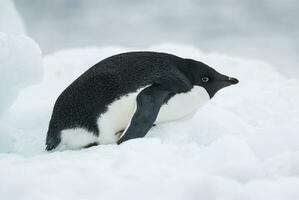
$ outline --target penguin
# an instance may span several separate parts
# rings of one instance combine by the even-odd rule
[[[102,144],[108,144],[115,143],[120,144],[128,140],[138,138],[144,137],[153,125],[169,121],[178,120],[187,116],[195,113],[197,109],[213,98],[217,91],[228,86],[237,84],[239,81],[235,78],[224,75],[202,62],[187,58],[182,58],[172,54],[146,51],[139,51],[135,52],[130,52],[114,55],[103,60],[91,67],[73,82],[60,94],[55,103],[49,125],[46,140],[46,151],[70,149],[77,149]]]

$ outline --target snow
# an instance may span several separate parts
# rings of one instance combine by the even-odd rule
[[[42,74],[42,63],[41,52],[38,45],[34,41],[29,38],[25,36],[18,36],[8,35],[4,33],[0,33],[0,67],[1,71],[0,78],[1,82],[0,83],[1,100],[0,107],[0,114],[11,104],[16,97],[20,90],[21,90],[30,84],[35,83],[41,80]]]
[[[2,115],[1,132],[13,138],[9,145],[10,153],[0,153],[0,189],[1,199],[40,199],[44,200],[67,199],[192,199],[244,199],[248,200],[281,199],[294,200],[299,198],[299,134],[299,109],[297,105],[299,98],[299,80],[287,78],[276,71],[274,67],[262,61],[242,59],[230,56],[203,52],[191,46],[165,44],[150,47],[146,50],[164,51],[185,57],[201,60],[223,73],[239,78],[240,83],[220,91],[208,104],[198,111],[193,118],[180,121],[162,124],[152,129],[145,138],[131,140],[118,146],[113,144],[94,147],[78,151],[67,151],[48,153],[43,151],[48,122],[54,102],[62,90],[90,66],[104,58],[114,54],[135,49],[120,47],[66,49],[44,57],[43,62],[44,77],[40,83],[24,88],[16,98],[12,106]],[[32,75],[19,76],[25,79],[19,82],[28,83]],[[37,67],[27,71],[39,74]]]
[[[0,32],[4,32],[8,34],[18,35],[27,33],[26,32],[25,27],[22,19],[16,9],[14,3],[10,0],[1,0],[0,3]]]
[[[13,139],[8,132],[11,132],[9,126],[4,123],[1,116],[5,111],[7,111],[22,89],[31,84],[37,83],[38,81],[42,79],[42,61],[41,52],[38,45],[34,41],[27,37],[22,35],[10,35],[0,32],[0,71],[1,69],[0,78],[0,152],[6,152],[11,150],[13,146]]]

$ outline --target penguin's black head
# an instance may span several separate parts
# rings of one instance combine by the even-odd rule
[[[239,82],[238,79],[227,76],[222,74],[218,72],[214,69],[205,64],[204,63],[189,59],[186,59],[189,70],[188,75],[189,78],[193,84],[193,85],[197,85],[205,88],[211,98],[215,95],[217,91],[228,86],[237,84]]]

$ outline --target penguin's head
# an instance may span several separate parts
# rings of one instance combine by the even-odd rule
[[[193,84],[196,85],[203,87],[208,93],[211,99],[220,89],[236,84],[239,82],[238,79],[224,75],[218,72],[214,69],[203,63],[194,60],[188,59],[188,65],[193,69],[190,72],[189,76]]]

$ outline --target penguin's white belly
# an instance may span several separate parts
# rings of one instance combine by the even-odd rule
[[[109,105],[107,111],[100,116],[98,120],[98,127],[100,132],[99,137],[99,143],[102,144],[115,143],[119,139],[119,135],[114,134],[125,129],[128,125],[135,111],[136,107],[136,98],[143,88],[138,90],[138,91],[122,97],[118,100]],[[203,87],[198,86],[194,86],[190,92],[178,94],[172,97],[167,103],[162,106],[155,122],[156,124],[159,123],[178,119],[182,118],[195,112],[202,105],[209,100],[209,95]]]
[[[125,129],[129,122],[135,111],[136,105],[136,99],[137,95],[145,88],[141,88],[135,92],[124,96],[110,104],[108,107],[106,112],[104,113],[99,117],[97,122],[99,131],[99,137],[98,139],[100,144],[103,144],[116,143],[119,138],[117,137],[119,137],[116,133]]]

